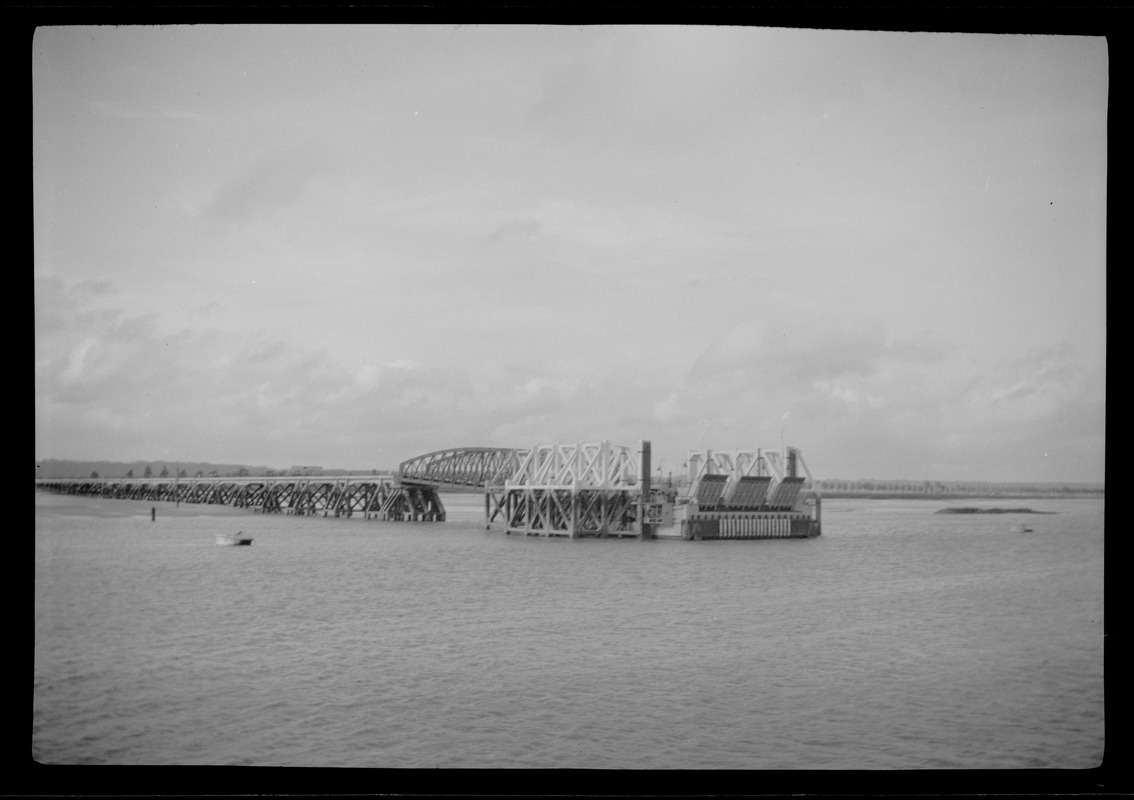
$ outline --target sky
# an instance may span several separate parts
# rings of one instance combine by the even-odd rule
[[[1089,482],[1104,481],[1108,48],[1105,37],[814,30],[735,26],[175,25],[39,28],[32,43],[36,458],[222,462],[279,467],[391,468],[414,456],[452,447],[651,440],[654,469],[678,475],[690,451],[798,447],[814,478]]]

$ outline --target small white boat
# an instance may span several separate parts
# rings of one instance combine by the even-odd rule
[[[1033,532],[1033,528],[1023,524],[1019,524],[1015,526],[1014,531],[1020,533],[1026,533]]]
[[[225,534],[217,534],[215,542],[219,545],[251,545],[253,538],[244,536],[242,530],[235,535]]]

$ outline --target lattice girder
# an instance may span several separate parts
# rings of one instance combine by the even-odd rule
[[[521,458],[515,474],[505,486],[570,487],[574,489],[595,489],[636,488],[640,485],[638,449],[626,445],[614,445],[606,441],[594,443],[560,444],[543,444],[532,446]]]
[[[538,487],[522,486],[508,489],[499,504],[505,508],[506,531],[534,535],[579,536],[636,535],[634,513],[637,495],[630,490],[574,489],[559,487]]]
[[[402,462],[397,473],[399,482],[474,488],[482,488],[488,485],[500,484],[510,476],[519,461],[518,450],[507,448],[470,447],[436,451]]]

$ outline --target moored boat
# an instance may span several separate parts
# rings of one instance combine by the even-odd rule
[[[251,545],[253,538],[244,536],[242,530],[235,535],[227,534],[217,534],[215,542],[219,545]]]

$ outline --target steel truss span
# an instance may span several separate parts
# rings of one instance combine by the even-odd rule
[[[527,451],[509,448],[465,447],[437,451],[419,456],[401,463],[397,475],[398,482],[405,484],[426,484],[442,489],[482,489],[487,486],[501,485],[514,475]]]
[[[648,442],[639,447],[601,442],[538,444],[519,453],[515,468],[503,484],[486,486],[486,527],[499,518],[505,523],[505,532],[530,535],[579,537],[586,536],[639,536],[643,535],[641,506],[645,486],[641,477],[648,474]]]

